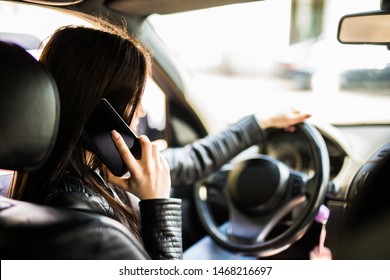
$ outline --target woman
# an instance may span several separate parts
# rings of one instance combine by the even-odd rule
[[[140,136],[142,155],[141,160],[136,160],[126,146],[121,136],[116,131],[112,131],[112,138],[132,176],[125,178],[116,177],[109,172],[95,155],[85,149],[81,136],[85,124],[100,99],[106,98],[122,118],[134,128],[145,112],[141,104],[141,100],[147,77],[150,73],[151,59],[149,54],[140,43],[128,34],[125,30],[99,20],[100,26],[96,28],[76,27],[67,27],[57,30],[45,47],[40,60],[52,74],[57,83],[60,95],[61,111],[59,133],[51,156],[42,168],[33,172],[18,173],[9,194],[12,198],[60,207],[96,212],[116,219],[128,228],[139,240],[153,259],[182,259],[181,224],[180,199],[169,198],[171,178],[176,182],[198,179],[229,160],[236,154],[247,147],[262,141],[262,127],[289,127],[304,120],[308,115],[294,112],[263,120],[250,116],[220,134],[202,139],[183,149],[168,150],[164,153],[165,157],[159,152],[157,146],[150,142],[146,136]],[[131,193],[140,199],[139,205],[134,205]]]

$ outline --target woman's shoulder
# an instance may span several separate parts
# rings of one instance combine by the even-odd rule
[[[85,183],[81,178],[70,173],[66,173],[61,179],[46,198],[46,203],[51,206],[85,211],[89,211],[107,215],[112,211],[107,201],[95,190],[90,186]]]

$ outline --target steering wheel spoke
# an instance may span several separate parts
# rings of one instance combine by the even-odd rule
[[[245,215],[238,210],[233,206],[230,209],[230,213],[229,218],[230,222],[227,228],[227,232],[229,239],[238,243],[247,244],[253,244],[257,242],[261,242],[264,240],[263,236],[266,236],[273,227],[270,222],[272,219],[272,213],[268,213],[267,215],[263,215],[259,217],[252,217]]]
[[[303,195],[307,192],[309,181],[310,183],[311,178],[310,176],[304,173],[298,171],[292,170],[290,170],[290,187],[288,187],[292,190],[289,192],[290,197],[293,198],[298,196]]]
[[[243,244],[252,244],[265,242],[272,231],[288,214],[293,212],[299,206],[305,204],[307,200],[305,195],[298,195],[283,204],[283,207],[279,208],[272,212],[256,217],[251,217],[243,214],[234,207],[230,208],[230,222],[227,228],[227,233],[230,239]]]

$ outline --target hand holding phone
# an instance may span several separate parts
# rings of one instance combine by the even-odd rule
[[[139,139],[143,154],[141,159],[137,160],[131,155],[127,146],[120,134],[113,130],[112,134],[112,138],[117,149],[122,156],[131,173],[131,177],[118,177],[113,175],[109,172],[107,172],[107,181],[131,193],[142,200],[151,199],[168,198],[170,195],[170,189],[171,183],[169,166],[163,155],[159,151],[157,146],[149,140],[147,136],[140,136]]]
[[[138,138],[126,123],[109,103],[105,98],[100,100],[91,116],[87,122],[82,133],[82,137],[88,149],[97,155],[104,165],[116,176],[123,176],[128,170],[115,146],[111,137],[111,131],[114,130],[121,134],[126,144],[135,158],[140,159],[142,154],[141,150],[141,146]]]

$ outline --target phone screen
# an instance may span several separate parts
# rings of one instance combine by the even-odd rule
[[[82,137],[88,149],[97,155],[104,165],[116,176],[123,176],[128,170],[119,153],[117,150],[111,137],[111,131],[115,130],[120,133],[136,160],[141,158],[141,148],[138,137],[134,134],[130,128],[109,103],[106,99],[101,99],[86,124],[83,131]]]

